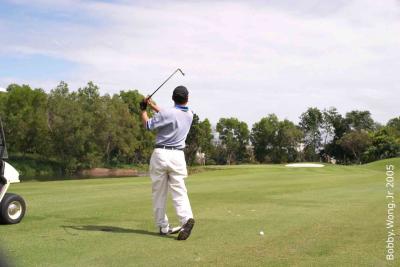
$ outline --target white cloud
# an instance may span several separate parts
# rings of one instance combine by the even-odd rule
[[[329,5],[318,1],[274,1],[267,5],[257,1],[247,2],[198,2],[176,1],[158,3],[122,4],[86,1],[17,1],[22,5],[32,5],[38,8],[49,9],[55,13],[64,12],[67,20],[28,19],[30,27],[11,21],[5,21],[9,27],[0,27],[5,45],[0,49],[0,53],[41,54],[59,58],[77,63],[79,67],[65,77],[75,87],[84,85],[89,79],[97,82],[104,92],[115,92],[129,88],[141,88],[143,93],[149,93],[177,67],[181,67],[189,74],[183,78],[175,78],[155,98],[163,105],[169,105],[171,89],[182,82],[191,90],[192,104],[201,117],[209,117],[213,122],[224,116],[234,116],[251,123],[270,113],[297,121],[298,116],[309,106],[327,107],[335,106],[342,112],[358,109],[369,109],[377,120],[384,122],[390,118],[399,115],[391,105],[400,100],[398,92],[400,79],[396,72],[400,66],[400,10],[397,1],[329,1]],[[74,14],[85,21],[74,19]]]

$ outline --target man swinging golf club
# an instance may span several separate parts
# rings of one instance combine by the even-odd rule
[[[152,180],[152,193],[154,214],[156,223],[160,230],[160,235],[166,235],[178,233],[177,240],[186,240],[190,235],[195,222],[193,216],[184,180],[187,176],[187,172],[185,158],[183,150],[185,146],[185,141],[190,129],[193,118],[193,113],[187,106],[189,93],[185,86],[179,86],[174,89],[172,97],[175,104],[173,108],[160,109],[149,97],[140,102],[141,116],[144,126],[149,130],[157,130],[156,144],[150,160],[150,176]],[[166,204],[168,189],[170,190],[174,206],[178,217],[182,226],[174,228],[170,227],[166,213]],[[146,111],[148,105],[157,113],[150,119]]]

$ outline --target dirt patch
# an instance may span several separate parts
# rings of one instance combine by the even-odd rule
[[[88,169],[79,171],[78,175],[82,177],[124,177],[141,176],[139,172],[135,169],[118,169],[98,168],[94,168],[92,169]]]

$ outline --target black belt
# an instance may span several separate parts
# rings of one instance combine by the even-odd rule
[[[160,145],[156,145],[155,148],[158,148],[170,150],[178,150],[182,151],[185,149],[181,148],[174,146],[168,146]]]

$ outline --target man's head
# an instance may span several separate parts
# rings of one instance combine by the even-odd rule
[[[188,97],[189,93],[186,87],[182,86],[179,86],[175,88],[173,92],[172,98],[175,103],[175,104],[182,105],[186,104],[188,101]]]

